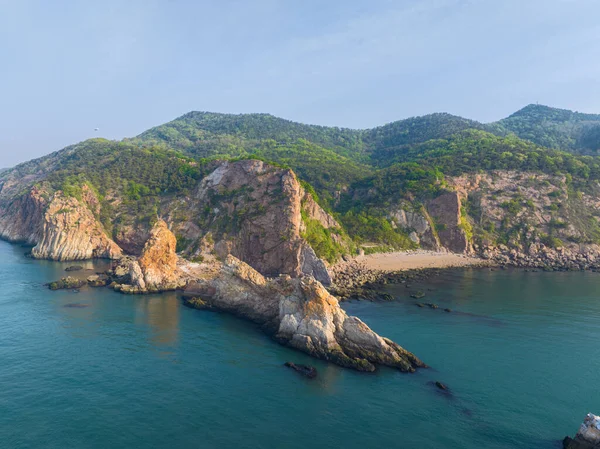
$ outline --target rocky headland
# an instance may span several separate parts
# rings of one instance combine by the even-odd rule
[[[255,322],[282,344],[295,348],[319,358],[362,371],[374,371],[377,365],[391,366],[405,372],[413,372],[417,368],[426,366],[417,357],[390,340],[379,336],[358,318],[348,316],[339,305],[338,300],[311,276],[293,278],[288,275],[267,279],[247,264],[229,254],[216,276],[191,283],[185,290],[186,304],[199,309],[211,308],[230,312]]]
[[[311,275],[301,273],[293,277],[287,274],[268,279],[248,264],[229,254],[222,261],[217,258],[199,263],[190,262],[176,255],[176,239],[165,221],[159,219],[154,225],[139,257],[125,256],[115,261],[105,277],[95,275],[87,278],[88,285],[94,286],[96,282],[101,282],[120,292],[131,294],[153,293],[171,290],[182,290],[186,305],[199,309],[212,309],[227,312],[253,321],[280,343],[342,366],[363,371],[374,371],[377,365],[393,367],[405,372],[414,372],[417,368],[426,366],[417,357],[389,339],[380,337],[358,318],[349,316],[340,307],[337,299],[318,281]],[[49,285],[51,289],[68,288],[79,288],[87,284],[85,280],[69,276]]]

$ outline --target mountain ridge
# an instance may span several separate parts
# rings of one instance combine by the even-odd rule
[[[320,257],[333,261],[343,253],[365,245],[371,251],[427,246],[434,249],[449,247],[470,252],[479,238],[506,242],[510,230],[499,221],[492,231],[479,228],[465,208],[469,198],[455,199],[444,194],[453,190],[456,177],[495,172],[542,173],[546,176],[564,175],[563,189],[592,192],[600,174],[600,159],[543,147],[519,137],[496,124],[484,124],[445,113],[439,113],[402,120],[367,130],[355,130],[297,123],[268,114],[228,114],[204,112],[190,112],[170,122],[150,129],[136,137],[117,142],[98,138],[88,140],[35,160],[24,163],[0,175],[0,203],[7,204],[37,185],[53,196],[57,191],[68,197],[80,198],[84,187],[95,192],[99,202],[98,217],[107,232],[126,249],[139,248],[148,232],[147,225],[168,201],[187,196],[218,161],[261,160],[273,167],[294,170],[303,187],[324,210],[334,216],[341,227],[336,237],[315,223],[304,232]],[[532,220],[539,221],[538,239],[549,241],[552,233],[555,245],[568,239],[591,243],[596,241],[596,225],[587,218],[567,233],[566,228],[550,229],[542,212]],[[565,113],[553,108],[528,105],[511,117],[534,119],[541,114],[543,124],[547,114]],[[441,210],[435,201],[440,195],[463,210],[457,216],[453,208],[450,217],[431,212]],[[560,211],[552,211],[564,221],[571,219]],[[590,217],[593,212],[587,205],[581,216]],[[444,234],[452,235],[452,243],[444,242]],[[130,242],[125,235],[141,235]],[[540,202],[537,207],[551,207]]]

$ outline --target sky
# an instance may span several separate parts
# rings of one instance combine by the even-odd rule
[[[499,120],[532,102],[586,112],[600,113],[600,0],[126,0],[0,0],[0,168],[7,167],[91,137],[127,138],[193,110],[234,113],[263,112],[306,123],[356,128],[366,128],[413,116],[436,112],[447,112],[484,122]]]

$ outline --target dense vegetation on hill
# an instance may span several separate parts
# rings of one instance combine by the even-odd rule
[[[360,159],[364,147],[361,139],[362,131],[312,125],[306,125],[275,117],[269,114],[223,114],[204,112],[191,112],[168,123],[148,130],[132,141],[156,144],[164,144],[171,148],[185,151],[198,157],[208,157],[216,155],[240,156],[252,151],[265,140],[271,140],[283,145],[305,140],[319,146],[327,148],[341,155]]]
[[[150,217],[162,198],[187,192],[210,169],[211,160],[257,158],[293,169],[325,209],[333,213],[356,243],[398,248],[414,247],[404,230],[393,227],[387,215],[389,208],[406,198],[417,206],[447,189],[445,177],[494,170],[515,170],[552,175],[563,174],[579,189],[585,189],[588,182],[600,179],[600,158],[571,154],[579,152],[593,154],[600,146],[600,115],[583,114],[540,106],[531,105],[505,119],[491,124],[484,124],[447,114],[435,114],[403,120],[368,130],[355,130],[300,124],[265,114],[242,114],[238,115],[192,112],[166,124],[153,128],[134,138],[118,142],[94,139],[67,148],[47,157],[32,161],[0,174],[0,185],[7,176],[42,178],[54,189],[60,189],[76,197],[85,182],[97,192],[107,211],[103,220],[109,227],[110,205],[104,197],[118,193],[133,214]],[[328,259],[338,250],[327,247]],[[315,230],[313,239],[322,237]]]
[[[54,163],[53,168],[43,182],[46,188],[51,190],[62,190],[66,195],[81,198],[82,186],[87,185],[95,191],[101,203],[101,219],[108,231],[112,231],[114,218],[112,200],[118,197],[118,201],[127,211],[126,216],[119,219],[132,222],[138,220],[152,220],[156,218],[158,204],[162,198],[174,195],[186,194],[207,172],[208,163],[195,161],[175,151],[154,147],[140,148],[131,144],[100,139],[91,139],[71,147]]]
[[[566,173],[579,180],[600,179],[600,159],[588,156],[578,156],[561,151],[548,149],[520,139],[513,135],[506,137],[499,137],[484,131],[467,130],[444,139],[433,140],[420,144],[406,147],[378,162],[383,166],[406,162],[417,163],[423,167],[435,167],[447,175],[456,176],[465,173],[492,170],[506,170],[537,171],[550,174]]]
[[[600,148],[600,115],[592,114],[586,114],[539,105],[529,105],[505,119],[498,121],[498,125],[515,134],[519,137],[549,148],[584,154],[596,154]]]

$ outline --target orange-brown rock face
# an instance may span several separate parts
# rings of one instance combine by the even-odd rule
[[[115,286],[117,290],[127,293],[143,293],[175,290],[184,286],[186,282],[186,276],[178,267],[178,257],[176,253],[176,238],[163,220],[159,220],[153,227],[139,259],[131,258],[125,258],[119,264],[127,266],[120,268],[124,272],[128,272],[130,278],[129,283]]]
[[[178,277],[177,272],[176,238],[172,232],[168,229],[167,225],[163,220],[159,220],[153,227],[149,240],[147,241],[142,254],[138,261],[144,275],[144,280],[148,286],[159,286],[163,284],[175,282]]]

